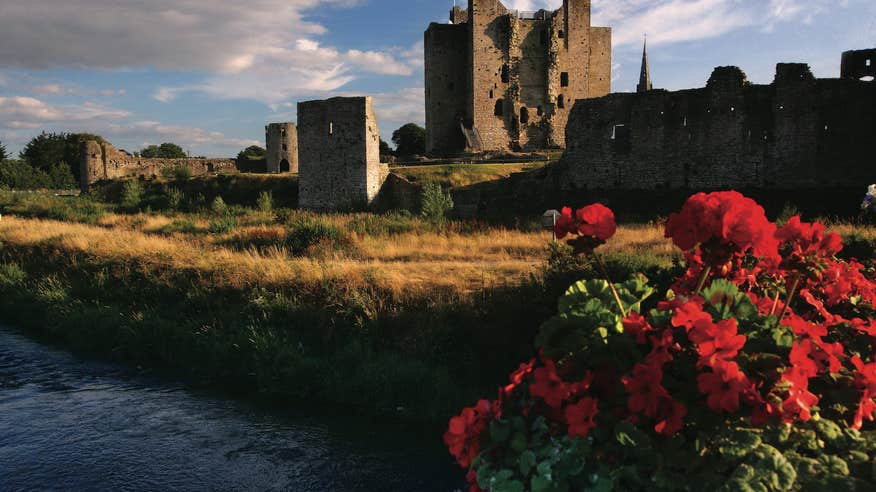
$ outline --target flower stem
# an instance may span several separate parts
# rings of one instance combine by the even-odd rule
[[[793,281],[786,301],[778,318],[778,321],[781,322],[796,294],[803,276],[799,272],[796,273]]]
[[[597,254],[593,253],[592,255],[605,280],[607,281],[616,301],[617,305],[619,308],[623,318],[626,318],[627,314],[620,297],[618,292],[614,284],[611,279],[605,266]]]
[[[776,294],[775,294],[772,306],[769,315],[774,315],[778,306],[778,304],[780,297],[780,291],[777,290]]]
[[[708,278],[711,273],[712,268],[709,264],[703,271],[697,284],[696,290],[695,291],[695,295],[699,295],[702,291]]]

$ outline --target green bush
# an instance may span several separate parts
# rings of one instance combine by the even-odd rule
[[[445,192],[438,183],[427,183],[423,188],[421,195],[421,215],[428,220],[435,223],[443,223],[448,217],[454,206],[452,198],[449,192]]]
[[[236,218],[230,215],[225,215],[210,222],[208,230],[211,234],[223,234],[231,231],[237,227],[237,223]]]
[[[169,187],[163,192],[166,198],[167,204],[168,209],[174,211],[179,211],[183,203],[183,193],[177,188],[173,187]]]
[[[229,211],[228,207],[224,200],[223,200],[221,196],[217,196],[213,201],[211,205],[211,212],[218,216],[227,215]]]
[[[186,181],[192,178],[193,174],[191,167],[182,163],[161,169],[161,175],[167,179],[172,179],[178,181]]]
[[[260,193],[257,200],[257,204],[258,208],[262,213],[269,214],[273,212],[274,205],[273,194],[269,191],[265,191]]]
[[[18,264],[12,263],[2,263],[0,266],[0,285],[4,288],[12,288],[21,287],[27,279],[27,274]]]
[[[139,207],[142,200],[143,189],[138,180],[129,180],[124,183],[122,188],[120,200],[120,205],[125,208],[130,209],[135,209]]]
[[[411,232],[415,230],[417,225],[409,212],[405,211],[394,211],[384,215],[365,214],[358,216],[350,222],[349,228],[358,234],[368,236],[381,236],[402,234]]]
[[[317,219],[307,216],[302,216],[293,221],[289,226],[291,230],[287,235],[286,241],[286,245],[293,254],[297,255],[301,255],[312,246],[324,241],[337,241],[343,237],[341,230],[333,225],[327,224]]]

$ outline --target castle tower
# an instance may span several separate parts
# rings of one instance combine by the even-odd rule
[[[330,211],[352,210],[371,206],[389,173],[388,165],[380,163],[379,148],[379,131],[371,97],[336,97],[325,100],[298,102],[300,170],[299,177],[299,206],[303,209]]]
[[[468,10],[454,8],[451,12],[451,24],[431,24],[425,34],[425,93],[428,153],[444,153],[471,150],[510,150],[561,147],[565,145],[565,124],[576,99],[604,96],[610,92],[611,50],[611,29],[590,26],[591,0],[564,0],[561,8],[555,11],[523,12],[509,9],[499,0],[468,0]]]
[[[267,171],[269,174],[292,173],[298,173],[299,169],[298,158],[298,134],[296,124],[289,122],[287,123],[273,123],[266,126]]]
[[[647,92],[652,90],[652,84],[650,74],[649,64],[647,50],[647,37],[644,44],[642,62],[639,82],[637,86],[637,92],[640,93]]]

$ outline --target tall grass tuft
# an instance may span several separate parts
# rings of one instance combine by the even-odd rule
[[[427,183],[423,188],[421,195],[421,215],[431,222],[438,224],[443,224],[447,219],[454,206],[450,193],[443,190],[440,184],[436,183]]]
[[[274,203],[273,194],[269,191],[264,191],[259,194],[257,201],[257,206],[260,211],[265,214],[272,214],[274,207]]]
[[[120,200],[120,205],[124,208],[131,210],[139,208],[142,199],[143,189],[138,180],[129,180],[124,183],[122,188]]]

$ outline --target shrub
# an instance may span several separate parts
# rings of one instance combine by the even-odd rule
[[[123,185],[120,198],[120,205],[125,208],[130,209],[134,209],[138,208],[142,199],[143,189],[138,180],[127,180]]]
[[[179,163],[175,165],[163,168],[161,171],[162,176],[168,179],[179,181],[186,181],[192,178],[193,172],[191,167],[183,163]]]
[[[178,211],[180,210],[183,202],[183,194],[178,188],[172,187],[168,187],[164,192],[166,198],[168,210]]]
[[[601,278],[578,281],[559,299],[557,315],[543,324],[536,339],[539,356],[519,366],[495,401],[483,400],[452,419],[444,440],[462,467],[471,468],[468,477],[472,490],[762,490],[868,490],[876,487],[876,433],[872,423],[876,415],[876,282],[861,264],[837,259],[842,240],[819,224],[808,224],[793,216],[780,228],[768,221],[760,205],[734,192],[695,195],[667,222],[667,234],[685,254],[687,265],[663,299],[642,274],[620,283],[611,282],[603,261],[593,251],[615,234],[612,212],[599,204],[576,211],[564,209],[556,231],[579,254],[590,256]]]
[[[7,288],[21,288],[27,279],[27,274],[18,264],[12,263],[2,263],[0,266],[0,286]]]
[[[217,196],[213,201],[211,205],[211,209],[212,213],[219,216],[228,214],[228,207],[224,201],[221,196]]]
[[[293,254],[298,255],[305,253],[308,249],[317,244],[324,241],[337,241],[343,237],[341,230],[333,225],[325,223],[317,219],[307,216],[302,216],[295,220],[289,225],[291,231],[287,234],[286,241],[286,245]]]
[[[223,234],[231,231],[237,227],[237,223],[236,218],[230,215],[225,215],[210,222],[208,230],[212,234]]]
[[[264,191],[259,194],[257,201],[258,208],[262,213],[269,214],[273,212],[274,205],[273,194],[269,191]]]
[[[437,223],[443,223],[448,217],[454,206],[452,198],[449,192],[445,192],[438,183],[427,183],[424,187],[421,196],[421,215],[428,220]]]

